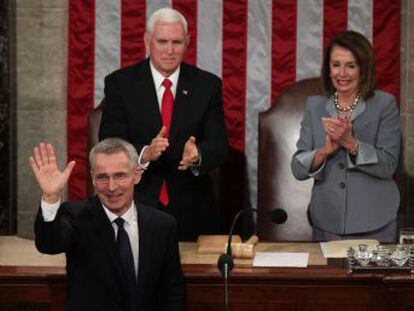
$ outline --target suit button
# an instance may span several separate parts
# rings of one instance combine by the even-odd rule
[[[340,182],[339,184],[340,188],[344,189],[346,186],[344,182]]]
[[[345,168],[345,165],[343,163],[339,163],[338,166],[340,170],[341,168],[341,170]]]

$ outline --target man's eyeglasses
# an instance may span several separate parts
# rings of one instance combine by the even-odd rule
[[[96,175],[92,173],[92,176],[95,182],[102,185],[109,184],[109,183],[111,179],[116,183],[121,183],[127,180],[130,176],[130,174],[122,172],[120,172],[112,175],[104,174],[96,174]]]

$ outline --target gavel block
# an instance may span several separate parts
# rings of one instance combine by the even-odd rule
[[[209,254],[220,254],[222,253],[224,248],[228,241],[228,236],[224,235],[201,235],[198,237],[197,244],[197,249],[198,253]],[[241,239],[239,235],[236,235],[232,236],[232,243],[242,243]]]

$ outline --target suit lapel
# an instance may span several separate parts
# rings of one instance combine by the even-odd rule
[[[185,119],[186,115],[187,104],[191,102],[192,92],[192,86],[191,82],[193,73],[190,67],[188,67],[184,64],[181,64],[180,73],[177,86],[176,94],[174,102],[173,113],[171,122],[170,135],[170,140],[174,141],[178,134],[178,130],[181,126],[182,121]]]
[[[365,100],[361,99],[360,99],[356,106],[351,115],[351,121],[353,121],[362,114],[366,109],[366,104]]]
[[[104,211],[101,203],[96,196],[93,200],[91,211],[92,215],[92,227],[96,234],[100,240],[102,246],[107,254],[109,260],[114,269],[119,280],[121,283],[122,277],[120,266],[120,263],[117,256],[117,251],[115,237],[115,233],[113,227]]]
[[[133,91],[137,97],[135,100],[136,104],[141,103],[143,104],[138,107],[138,113],[144,113],[148,115],[149,120],[153,120],[153,129],[157,135],[162,126],[162,120],[156,91],[149,63],[149,59],[147,59],[143,65],[141,74],[138,70],[136,74],[137,80],[136,90]]]
[[[147,207],[143,207],[138,204],[136,204],[138,219],[139,245],[139,252],[138,275],[138,294],[142,293],[145,288],[147,281],[147,275],[146,273],[150,259],[148,255],[152,252],[150,251],[151,245],[151,237],[153,236],[152,231],[151,220],[149,216],[144,209]]]
[[[336,109],[334,103],[334,97],[332,94],[327,100],[325,104],[325,108],[328,113],[331,117],[336,117],[337,115]]]

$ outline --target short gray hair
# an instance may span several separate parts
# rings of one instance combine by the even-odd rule
[[[132,169],[136,168],[138,165],[138,155],[136,150],[134,146],[128,142],[122,139],[118,138],[108,138],[101,141],[92,148],[89,154],[89,162],[91,170],[93,170],[95,165],[95,159],[97,154],[104,154],[108,155],[123,152],[126,154],[129,159],[129,162]]]
[[[179,22],[182,24],[184,31],[186,37],[188,32],[187,29],[187,22],[185,18],[180,12],[176,10],[171,8],[165,7],[154,11],[148,19],[146,25],[146,32],[149,37],[152,33],[154,28],[154,26],[157,21],[168,22]]]

